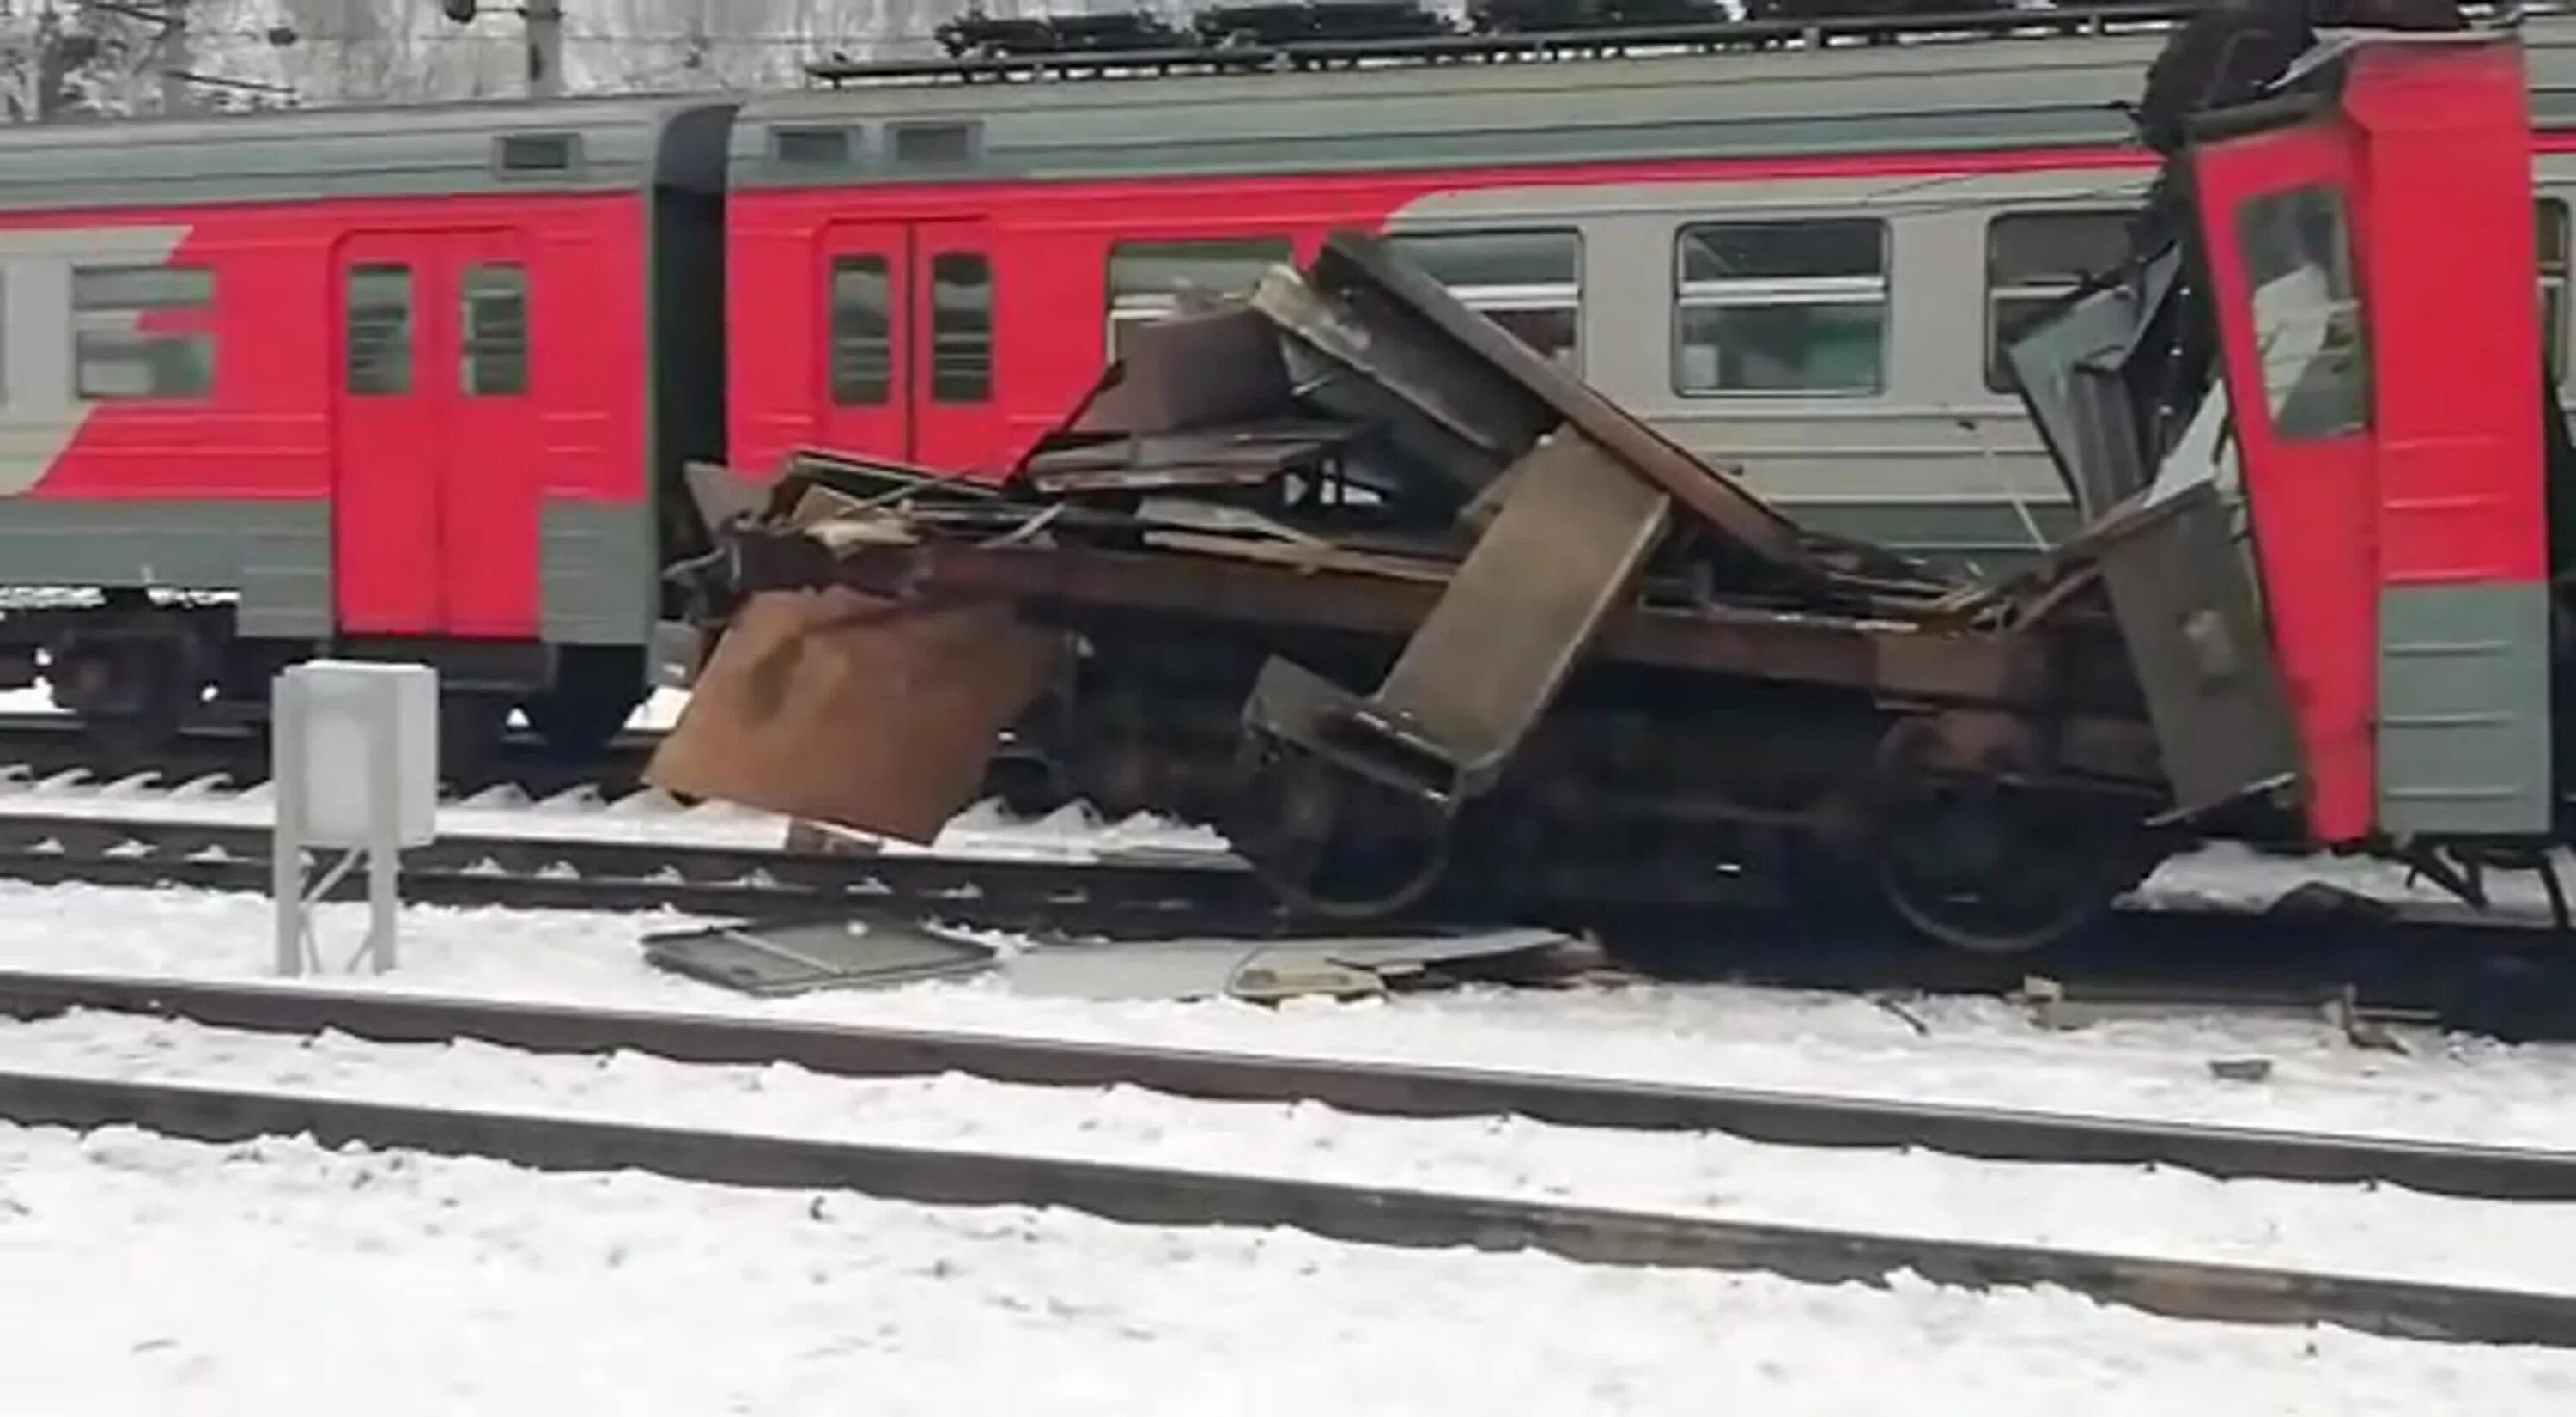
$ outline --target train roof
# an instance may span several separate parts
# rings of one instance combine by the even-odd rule
[[[1411,42],[1306,47],[1341,55],[1252,66],[1214,54],[1062,54],[816,67],[843,87],[754,96],[732,132],[731,182],[737,187],[792,186],[871,180],[1109,179],[1174,174],[1243,175],[1431,169],[1460,165],[1801,157],[1840,153],[2112,146],[2133,137],[2121,105],[2135,100],[2176,10],[2133,6],[2111,12],[2014,12],[1914,33],[1885,20],[1852,21],[1843,27],[1894,42],[1860,43],[1828,26],[1736,25],[1697,45],[1639,43],[1610,58],[1509,50],[1506,36],[1433,37],[1424,53]],[[2537,123],[2576,126],[2576,14],[2525,16]]]
[[[714,191],[722,189],[723,122],[736,103],[728,97],[623,95],[564,99],[336,107],[228,115],[77,120],[0,127],[0,210],[85,209],[255,200],[644,189],[649,183]]]
[[[689,94],[348,107],[203,117],[74,121],[0,128],[0,211],[338,197],[830,185],[877,180],[1108,179],[1176,174],[1257,175],[1507,165],[2120,145],[2132,136],[2121,106],[2135,97],[2176,10],[2134,5],[1955,18],[1742,24],[1581,36],[1594,58],[1560,35],[1447,35],[1184,54],[1078,53],[817,67],[842,87],[741,97]],[[2576,128],[2576,13],[2524,15],[2536,123]]]

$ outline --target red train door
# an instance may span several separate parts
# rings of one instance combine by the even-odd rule
[[[995,398],[997,351],[994,271],[984,223],[963,219],[912,226],[912,348],[916,373],[911,410],[913,460],[938,468],[982,472],[998,477],[1005,469],[987,466],[1000,449],[1000,410]]]
[[[444,302],[454,318],[452,351],[443,351],[439,367],[449,404],[442,446],[440,534],[445,633],[455,636],[532,639],[539,635],[541,456],[532,393],[534,378],[529,268],[519,237],[502,231],[453,234],[442,241]]]
[[[825,231],[818,274],[824,322],[818,367],[819,438],[822,445],[959,472],[1000,472],[986,466],[1001,446],[996,389],[994,271],[983,222],[959,220],[835,224]]]
[[[442,611],[438,521],[440,468],[437,401],[423,374],[438,367],[423,352],[438,343],[425,328],[440,307],[422,299],[421,241],[417,237],[364,235],[350,238],[340,246],[336,281],[340,328],[332,490],[333,579],[339,628],[346,634],[433,634]]]
[[[529,638],[538,632],[538,492],[527,267],[518,237],[501,231],[362,234],[343,243],[337,263],[341,329],[333,491],[334,572],[340,629],[350,634]]]

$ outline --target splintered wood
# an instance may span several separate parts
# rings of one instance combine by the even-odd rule
[[[979,791],[998,736],[1039,694],[1057,668],[1061,639],[1023,625],[1006,604],[927,606],[882,600],[840,586],[811,591],[768,592],[750,598],[719,642],[676,725],[659,746],[644,776],[653,787],[927,844]]]

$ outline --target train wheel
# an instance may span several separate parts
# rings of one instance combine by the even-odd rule
[[[1221,825],[1230,842],[1272,889],[1299,912],[1332,919],[1359,919],[1396,912],[1421,899],[1442,878],[1449,861],[1449,821],[1424,803],[1301,756],[1270,756],[1255,768]]]
[[[2142,878],[2148,857],[2138,833],[2124,826],[2110,804],[2083,795],[2021,788],[2004,779],[2023,755],[2015,744],[1987,745],[1983,772],[1948,774],[1931,770],[1924,757],[1934,741],[1927,724],[1900,724],[1882,751],[1868,853],[1873,886],[1881,902],[1915,932],[1954,947],[1989,955],[2031,951],[2068,939],[2101,918],[2120,894]]]
[[[511,704],[507,698],[489,693],[451,692],[441,697],[439,724],[440,774],[452,784],[463,785],[478,782],[495,766],[506,732]]]
[[[1882,900],[1912,929],[1948,945],[1980,953],[2015,953],[2038,949],[2078,933],[2099,918],[2125,886],[2121,871],[2105,857],[2117,847],[2077,824],[1988,784],[1964,784],[1927,794],[1916,808],[1886,822],[1872,853],[1874,884]]]
[[[552,749],[567,756],[585,758],[600,755],[628,723],[645,696],[642,652],[628,648],[579,646],[565,650],[553,687],[519,704],[532,730]]]

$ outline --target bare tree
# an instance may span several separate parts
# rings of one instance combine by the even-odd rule
[[[1016,14],[1129,0],[566,0],[566,89],[576,92],[778,88],[801,85],[807,62],[833,52],[855,58],[935,54],[930,35],[938,24],[974,6],[992,14]],[[458,25],[441,14],[439,0],[191,0],[197,69],[223,78],[289,86],[303,104],[515,97],[524,90],[519,16],[497,3],[471,25]],[[25,10],[32,0],[0,0],[0,25],[14,8]],[[295,36],[287,47],[260,41],[271,30]]]

